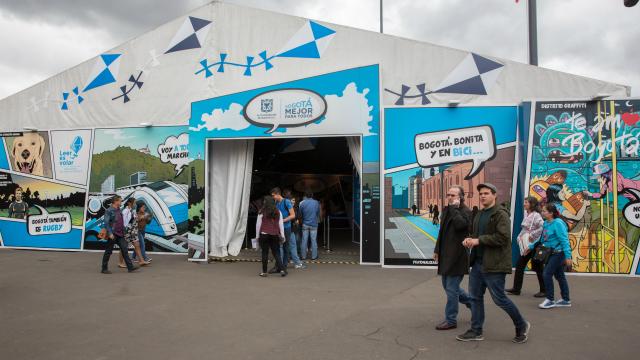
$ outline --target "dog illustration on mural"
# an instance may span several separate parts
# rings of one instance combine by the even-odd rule
[[[25,133],[21,136],[15,138],[13,144],[12,150],[14,166],[14,170],[24,173],[33,175],[44,176],[44,167],[42,158],[45,148],[45,141],[42,136],[35,132],[31,132],[29,133]]]

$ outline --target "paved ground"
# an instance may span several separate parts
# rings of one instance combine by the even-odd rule
[[[311,264],[308,270],[292,272],[287,278],[257,276],[258,263],[232,263],[192,264],[177,256],[155,256],[153,266],[135,274],[116,271],[109,277],[98,273],[99,253],[61,253],[1,250],[0,257],[0,359],[258,359],[513,359],[631,359],[637,357],[640,349],[640,279],[603,277],[569,277],[575,306],[571,309],[538,310],[530,292],[515,299],[533,325],[530,342],[523,345],[512,344],[513,329],[505,314],[491,304],[487,305],[486,341],[478,343],[459,343],[453,337],[464,329],[438,333],[433,327],[441,319],[444,299],[439,280],[432,271],[385,269],[364,266]],[[466,309],[461,313],[460,326],[467,328],[470,314]],[[535,280],[529,277],[525,282],[533,291]]]

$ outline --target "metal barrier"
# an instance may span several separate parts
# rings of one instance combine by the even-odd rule
[[[327,216],[323,226],[324,228],[323,235],[325,252],[330,253],[331,251],[330,243],[331,239],[331,219],[336,220],[347,220],[351,222],[351,226],[347,227],[334,227],[333,230],[343,230],[352,229],[352,242],[354,242],[355,233],[354,228],[355,220],[351,217],[335,217]]]

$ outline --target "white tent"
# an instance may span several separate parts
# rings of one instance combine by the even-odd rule
[[[170,209],[177,195],[167,193],[171,191],[186,198],[186,187],[196,189],[197,171],[191,168],[192,173],[182,172],[187,163],[177,160],[185,154],[168,159],[160,151],[165,148],[170,152],[181,148],[172,145],[187,136],[169,136],[159,144],[138,143],[112,129],[153,125],[189,125],[195,102],[354,68],[376,65],[379,70],[380,104],[369,104],[379,118],[382,106],[444,106],[454,99],[464,105],[516,105],[527,99],[592,98],[598,94],[622,97],[629,96],[629,87],[460,50],[292,16],[218,2],[212,2],[64,72],[0,101],[1,131],[109,128],[113,130],[92,133],[94,140],[131,142],[130,147],[142,154],[156,153],[162,162],[175,165],[176,176],[191,176],[191,182],[184,180],[181,187],[167,181],[151,170],[132,169],[122,176],[101,172],[102,179],[88,181],[85,168],[84,181],[77,182],[89,195],[85,225],[73,224],[78,231],[84,231],[84,238],[97,236],[90,226],[99,227],[99,210],[106,193],[133,194],[146,184],[146,176],[157,178],[150,196],[165,197],[165,205],[155,205],[159,212],[168,212],[166,219],[157,218],[157,233],[147,235],[157,246],[174,251],[187,251],[181,236],[186,225],[186,209],[174,212]],[[217,234],[229,234],[223,239],[216,239],[214,248],[222,249],[214,255],[238,254],[246,222],[246,213],[223,214],[217,209],[213,216],[228,224],[228,228],[215,230]],[[241,158],[243,167],[232,161],[225,164],[225,171],[236,170],[225,181],[232,181],[239,192],[247,189],[246,172],[251,166],[250,156]],[[207,207],[207,202],[189,210],[189,228],[195,215],[206,224],[212,216]],[[379,174],[379,164],[363,158],[357,173]],[[215,108],[206,115],[223,117],[229,109],[239,114],[242,108]],[[54,168],[52,179],[67,184],[72,177],[64,177]],[[51,159],[64,155],[66,150],[58,150],[54,136]],[[226,201],[234,206],[246,207],[248,198],[239,202],[234,198]],[[93,143],[94,156],[109,146]],[[195,257],[204,256],[206,247],[194,247]],[[120,157],[123,150],[111,144],[108,150]],[[191,154],[191,160],[206,158],[206,151]],[[92,174],[107,168],[98,166],[88,170]],[[348,128],[346,134],[361,133],[357,128]],[[64,248],[87,249],[86,244]],[[309,135],[301,127],[296,136]],[[360,143],[351,147],[354,152],[360,152]],[[16,247],[48,247],[43,245],[20,245]],[[234,129],[235,123],[228,123],[226,129]],[[343,125],[351,119],[344,114]],[[14,174],[16,169],[12,165],[8,172]],[[119,169],[108,168],[113,174]]]
[[[262,60],[260,53],[264,51],[267,58],[286,52],[286,48],[307,43],[314,38],[304,26],[307,19],[219,2],[212,2],[104,53],[112,55],[107,66],[103,54],[0,101],[0,113],[5,121],[2,125],[5,130],[30,126],[42,129],[61,127],[133,125],[143,122],[158,124],[187,123],[190,115],[190,104],[194,101],[267,85],[364,65],[380,64],[382,85],[384,90],[383,105],[397,104],[398,96],[388,91],[402,94],[407,87],[405,104],[422,104],[422,92],[436,91],[427,96],[430,104],[445,104],[451,99],[460,100],[462,104],[511,104],[534,98],[590,98],[599,93],[615,96],[629,96],[629,87],[486,56],[481,57],[505,65],[499,69],[482,75],[487,95],[446,93],[448,86],[474,76],[473,55],[465,51],[337,25],[329,26],[335,33],[318,40],[319,58],[297,58],[292,54],[273,58],[266,64],[254,66]],[[224,73],[217,74],[218,65],[209,69],[214,73],[203,82],[203,74],[193,75],[203,67],[200,62],[206,60],[208,64],[219,62],[223,53],[225,57]],[[99,86],[90,83],[108,67],[110,73],[100,77]],[[249,56],[252,62],[251,76],[244,76]],[[121,86],[126,86],[128,102],[122,96]],[[68,110],[60,110],[66,104]]]

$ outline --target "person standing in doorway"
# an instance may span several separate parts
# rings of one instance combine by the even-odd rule
[[[568,228],[565,222],[561,218],[561,216],[556,206],[552,204],[546,204],[541,212],[545,220],[542,235],[540,238],[540,244],[553,250],[547,261],[543,274],[544,284],[546,291],[546,298],[543,303],[539,304],[539,308],[543,309],[547,309],[555,307],[571,307],[571,303],[569,295],[569,286],[565,274],[565,267],[571,270],[572,264],[572,253],[568,236]],[[554,301],[554,291],[553,276],[558,281],[561,293],[562,300]],[[530,244],[530,250],[534,249],[536,244]]]
[[[532,268],[536,273],[538,280],[539,288],[539,292],[534,295],[534,297],[545,297],[545,290],[542,272],[543,264],[532,259],[534,252],[529,250],[529,245],[538,241],[542,233],[544,221],[539,212],[539,205],[538,200],[534,197],[527,197],[524,201],[525,216],[521,225],[521,230],[517,238],[520,251],[520,256],[517,262],[514,277],[513,287],[505,292],[514,295],[520,295],[522,287],[525,268],[531,259]]]
[[[313,194],[311,191],[307,191],[302,202],[300,203],[299,208],[302,220],[302,238],[301,255],[302,259],[306,259],[308,254],[308,249],[309,241],[311,244],[311,259],[317,261],[318,257],[317,237],[319,220],[321,216],[321,207],[319,202],[313,198]]]
[[[106,211],[104,217],[104,225],[107,233],[106,234],[108,242],[103,256],[101,273],[106,274],[112,274],[108,269],[108,263],[113,250],[113,246],[117,244],[123,257],[124,261],[129,272],[137,271],[139,268],[134,266],[128,255],[127,249],[128,245],[124,238],[125,232],[124,219],[120,207],[123,199],[120,196],[116,195],[113,199],[110,207]]]
[[[306,267],[300,260],[297,254],[296,246],[295,242],[291,240],[291,223],[296,217],[293,205],[290,200],[282,196],[282,192],[280,188],[276,187],[271,190],[271,195],[276,203],[276,206],[282,215],[283,221],[285,243],[281,245],[282,257],[282,265],[286,268],[288,264],[289,258],[293,261],[296,269],[302,269]],[[271,272],[276,272],[275,267]]]
[[[509,212],[503,207],[496,204],[496,197],[497,189],[492,183],[481,183],[477,187],[482,208],[473,223],[472,236],[463,240],[463,245],[472,250],[470,259],[471,271],[469,278],[469,290],[472,301],[472,311],[471,328],[463,334],[457,336],[458,341],[483,341],[483,327],[485,315],[484,308],[484,293],[488,289],[495,304],[504,310],[511,318],[515,327],[515,337],[511,340],[515,343],[525,343],[528,339],[528,334],[531,326],[529,322],[524,319],[516,305],[506,296],[504,287],[506,275],[511,273],[511,222]]]
[[[448,206],[443,209],[442,221],[434,251],[434,260],[438,261],[438,273],[441,277],[443,287],[447,296],[447,302],[445,308],[445,320],[436,326],[436,330],[448,330],[457,328],[458,302],[471,308],[471,297],[459,286],[465,274],[468,274],[469,266],[468,252],[462,243],[469,234],[471,211],[464,203],[464,189],[459,186],[452,186],[447,193]]]
[[[14,201],[10,203],[8,210],[9,214],[9,218],[20,219],[26,219],[28,215],[29,211],[29,207],[27,203],[23,199],[23,191],[21,187],[17,187],[15,191],[14,196]]]
[[[259,274],[262,278],[268,276],[267,269],[268,265],[268,252],[271,250],[275,263],[275,272],[279,272],[282,277],[287,276],[287,272],[281,261],[280,245],[284,240],[284,235],[283,219],[281,213],[277,208],[274,199],[266,195],[263,202],[262,208],[259,212],[256,224],[256,236],[259,242],[261,250],[262,272]]]

